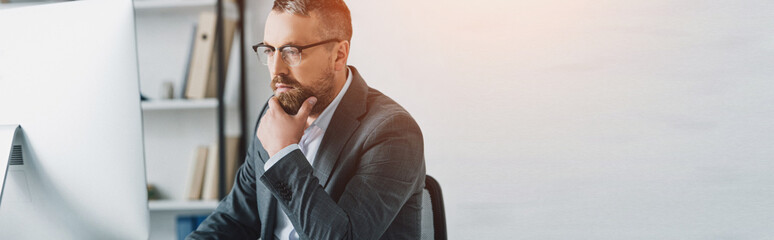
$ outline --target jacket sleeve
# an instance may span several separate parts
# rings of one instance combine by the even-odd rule
[[[398,114],[383,121],[369,133],[362,146],[362,152],[356,172],[347,184],[343,193],[336,203],[319,184],[318,180],[314,175],[314,170],[300,150],[292,151],[262,175],[259,180],[270,190],[290,219],[302,239],[378,239],[387,229],[402,207],[417,189],[421,189],[424,182],[425,172],[422,134],[418,126],[408,114]]]

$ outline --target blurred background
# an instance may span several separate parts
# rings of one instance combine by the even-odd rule
[[[437,178],[444,192],[449,239],[774,239],[774,65],[774,2],[767,0],[720,1],[716,0],[643,1],[575,0],[491,0],[471,1],[449,0],[407,0],[377,1],[349,0],[354,29],[349,64],[357,67],[367,83],[402,104],[418,122],[424,134],[427,174]],[[143,105],[148,182],[155,185],[160,201],[150,203],[152,227],[174,237],[175,218],[185,214],[205,213],[214,209],[215,201],[189,201],[187,180],[190,176],[187,167],[216,139],[216,100],[152,101],[171,96],[184,96],[188,65],[200,11],[213,11],[215,0],[135,0],[141,91],[151,100]],[[233,53],[245,52],[244,112],[239,110],[239,86],[233,84],[239,64],[230,64],[226,93],[226,134],[249,140],[261,108],[271,94],[268,68],[259,64],[250,46],[262,41],[265,21],[273,2],[268,0],[247,0],[243,22],[245,43]],[[235,2],[229,1],[226,14],[235,15]],[[152,233],[151,239],[167,239],[158,234]]]
[[[425,136],[427,173],[437,178],[444,190],[450,239],[774,239],[774,146],[774,1],[680,1],[494,0],[472,1],[395,1],[348,1],[353,17],[354,32],[349,63],[358,68],[369,85],[384,92],[405,107],[416,118]],[[261,17],[253,21],[259,30]]]
[[[774,1],[590,1],[584,0],[512,1],[502,0],[346,1],[351,10],[354,30],[349,64],[357,67],[368,84],[396,100],[412,114],[424,132],[427,173],[438,179],[444,192],[449,239],[774,239],[774,146],[774,13]],[[270,94],[268,70],[249,55],[247,61],[249,120],[251,131],[260,108]],[[273,1],[248,1],[245,19],[248,44],[261,43],[265,20]]]

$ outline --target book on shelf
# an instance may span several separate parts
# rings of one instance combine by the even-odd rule
[[[219,153],[217,144],[212,144],[208,150],[204,175],[204,180],[202,185],[201,196],[201,200],[219,200],[218,196],[219,184]],[[226,138],[225,148],[226,152],[225,171],[225,180],[227,192],[233,187],[234,180],[236,171],[238,167],[239,146],[241,138],[237,136]]]
[[[181,89],[179,97],[182,99],[186,99],[186,92],[189,75],[191,66],[191,60],[190,60],[193,56],[193,52],[195,48],[195,45],[197,37],[197,25],[198,24],[194,23],[192,28],[191,39],[189,43],[189,48],[188,55],[186,59],[188,59],[185,66],[184,73],[182,80]]]
[[[196,149],[194,157],[189,167],[189,175],[188,180],[186,186],[186,198],[190,200],[196,200],[201,199],[202,191],[202,187],[204,179],[205,170],[205,166],[208,156],[208,152],[209,150],[207,146],[201,146]]]
[[[209,216],[207,215],[182,215],[177,217],[176,221],[177,239],[184,240],[187,235],[196,230],[201,223]]]
[[[231,51],[229,55],[229,62],[234,64],[228,64],[227,69],[226,79],[223,99],[226,106],[237,106],[239,101],[240,91],[239,93],[240,85],[240,70],[242,66],[239,64],[241,59],[240,52],[242,49],[240,45],[240,31],[235,31]]]
[[[217,34],[217,15],[212,12],[202,12],[199,17],[194,43],[193,49],[190,55],[187,74],[185,90],[185,97],[193,99],[212,98],[217,98],[217,83],[218,79],[217,70],[218,61]],[[223,26],[224,52],[224,70],[228,70],[229,58],[233,44],[235,32],[237,27],[237,20],[228,18],[224,18]]]
[[[202,194],[201,199],[206,200],[218,200],[218,192],[219,164],[218,159],[219,151],[218,144],[212,144],[209,149],[209,153],[207,159],[206,168],[204,177],[204,181],[202,189]]]
[[[225,168],[226,166],[225,176],[226,186],[227,192],[231,190],[233,186],[236,172],[239,166],[239,153],[241,138],[237,136],[233,137],[226,137],[226,159]]]
[[[188,235],[195,230],[195,217],[189,216],[178,216],[176,220],[176,224],[177,238],[179,240],[184,240],[187,235]]]
[[[217,92],[218,88],[217,84],[218,80],[218,73],[217,69],[218,63],[218,56],[217,58],[218,50],[217,48],[218,40],[216,37],[215,42],[215,46],[211,60],[211,62],[205,95],[206,98],[217,98]],[[231,48],[233,44],[235,30],[237,26],[237,21],[228,18],[224,18],[223,26],[225,30],[223,31],[224,47],[224,71],[228,70],[229,58],[231,52]]]
[[[191,55],[189,66],[189,71],[185,91],[186,98],[197,99],[205,98],[207,84],[215,40],[216,24],[216,15],[212,12],[202,12],[199,16],[193,51]]]

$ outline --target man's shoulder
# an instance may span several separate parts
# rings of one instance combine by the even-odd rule
[[[377,90],[369,87],[367,97],[366,112],[362,119],[363,122],[367,125],[383,125],[392,121],[398,120],[402,122],[408,122],[412,125],[416,126],[416,122],[408,111],[402,106],[394,100]]]
[[[396,101],[382,93],[378,90],[368,87],[367,104],[367,111],[366,115],[370,115],[373,117],[386,117],[394,115],[410,115],[407,110],[400,105]]]

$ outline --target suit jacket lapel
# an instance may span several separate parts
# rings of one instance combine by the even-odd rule
[[[349,87],[336,110],[326,131],[319,148],[319,151],[313,165],[315,171],[315,175],[318,179],[323,187],[327,185],[329,177],[339,159],[340,154],[343,148],[359,125],[360,124],[359,117],[363,115],[366,111],[368,86],[354,67],[350,66],[352,77],[352,81]]]

